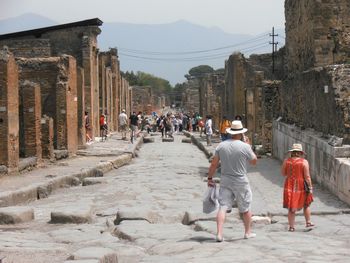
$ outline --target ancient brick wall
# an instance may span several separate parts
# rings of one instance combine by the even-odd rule
[[[13,53],[15,57],[24,57],[28,58],[39,57],[50,57],[51,55],[51,51],[50,40],[48,39],[11,39],[9,40],[0,40],[0,47],[5,46],[7,46],[11,52],[12,53]]]
[[[84,145],[86,142],[85,119],[84,121],[85,112],[85,108],[84,83],[84,72],[83,68],[79,67],[77,67],[77,96],[78,100],[77,105],[77,112],[78,124],[77,122],[78,128],[78,145]]]
[[[330,134],[345,138],[344,143],[350,143],[350,104],[349,100],[350,92],[350,65],[335,65],[326,67],[312,69],[295,76],[283,83],[284,88],[281,91],[281,106],[283,121],[290,123],[294,123],[300,127],[305,128],[312,128],[326,135]]]
[[[37,160],[39,163],[42,157],[41,136],[41,100],[40,87],[37,83],[33,83],[28,81],[25,81],[20,83],[20,108],[20,127],[21,125],[20,134],[20,152],[22,157],[37,157]]]
[[[285,6],[286,28],[286,52],[288,59],[288,68],[289,72],[299,71],[303,71],[313,67],[349,62],[350,46],[350,36],[349,32],[350,22],[350,6],[348,0],[336,0],[338,1],[322,0],[315,1],[313,0],[297,1],[293,0],[285,0]]]
[[[279,92],[280,92],[281,81],[263,81],[259,88],[261,95],[261,106],[259,110],[259,115],[258,119],[262,122],[258,124],[261,128],[261,133],[258,134],[262,137],[259,138],[265,152],[272,152],[273,145],[272,144],[273,121],[279,117],[280,109],[280,96]]]
[[[17,64],[19,65],[20,71],[19,80],[28,80],[39,84],[41,88],[41,95],[42,113],[54,119],[54,145],[55,149],[66,149],[71,152],[75,152],[77,141],[77,80],[75,59],[70,56],[64,56],[62,57],[40,58],[33,58],[29,59],[21,58],[17,58]]]
[[[0,127],[0,165],[4,165],[7,166],[10,173],[18,170],[19,156],[19,117],[18,86],[18,68],[15,62],[14,56],[7,50],[5,49],[0,51]]]
[[[235,115],[244,115],[246,107],[245,102],[245,92],[244,90],[246,78],[246,61],[243,54],[237,53],[230,56],[226,63],[225,68],[225,100],[224,104],[225,106],[224,110],[228,118],[233,119]]]
[[[54,138],[54,123],[52,118],[45,115],[44,115],[41,120],[41,132],[42,138],[41,136],[42,153],[42,157],[45,158],[50,159],[50,160],[54,158],[54,144],[53,146]]]

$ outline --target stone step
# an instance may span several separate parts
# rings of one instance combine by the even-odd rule
[[[29,207],[19,206],[14,206],[10,207],[4,207],[0,208],[0,224],[15,224],[32,221],[34,218],[34,209]]]

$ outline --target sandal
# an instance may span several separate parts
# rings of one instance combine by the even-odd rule
[[[295,228],[293,227],[289,227],[288,231],[290,232],[294,232],[295,230]]]
[[[307,222],[306,225],[306,227],[313,227],[316,225],[311,222]]]

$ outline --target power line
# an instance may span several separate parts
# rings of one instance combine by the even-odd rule
[[[215,54],[203,56],[191,57],[154,57],[138,55],[124,53],[119,51],[119,55],[138,59],[156,61],[166,61],[170,62],[179,61],[192,61],[211,60],[220,58],[224,58],[230,55],[235,52],[230,51],[228,52]],[[257,45],[252,46],[238,50],[241,51],[246,51],[244,52],[253,51],[259,49],[263,47],[267,47],[269,45],[266,43],[260,43]]]
[[[180,52],[165,52],[149,51],[145,50],[131,49],[120,47],[118,47],[118,51],[122,51],[130,53],[142,54],[157,55],[185,55],[190,54],[203,53],[221,50],[240,46],[248,43],[255,42],[256,42],[264,38],[266,38],[267,34],[263,34],[251,39],[238,43],[231,45],[216,48],[203,50],[188,51]]]

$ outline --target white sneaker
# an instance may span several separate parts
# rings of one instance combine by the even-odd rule
[[[217,235],[216,238],[216,242],[223,242],[224,240],[224,238]]]
[[[256,234],[254,233],[248,233],[250,234],[245,234],[244,237],[244,239],[248,239],[256,237]]]

